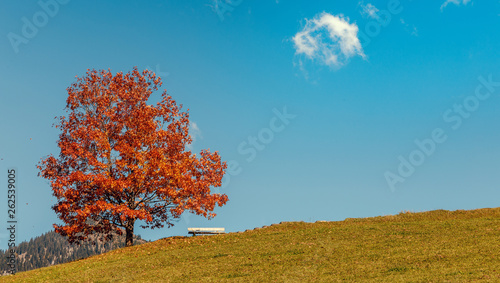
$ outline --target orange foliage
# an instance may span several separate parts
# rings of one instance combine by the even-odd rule
[[[54,194],[58,201],[53,208],[65,225],[54,225],[56,232],[68,237],[71,243],[87,239],[90,234],[98,233],[111,239],[114,232],[121,234],[124,229],[127,235],[127,245],[131,245],[135,220],[145,221],[143,228],[155,228],[173,225],[172,220],[179,217],[186,210],[208,218],[214,217],[213,208],[227,203],[227,195],[211,193],[211,187],[219,187],[226,168],[217,152],[212,153],[208,150],[202,150],[198,157],[185,147],[193,141],[189,135],[189,113],[181,111],[182,105],[178,105],[164,90],[161,101],[154,106],[146,104],[150,95],[162,85],[161,80],[153,72],[146,70],[141,73],[135,68],[126,75],[120,72],[113,76],[110,70],[104,71],[88,70],[86,76],[80,78],[68,88],[67,117],[62,116],[56,126],[61,132],[58,143],[60,150],[59,158],[50,155],[38,164],[41,176],[49,180]]]

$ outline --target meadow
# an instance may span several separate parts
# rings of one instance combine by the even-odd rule
[[[113,251],[89,258],[0,278],[0,282],[338,282],[342,281],[355,282],[500,282],[500,208],[487,208],[467,211],[463,210],[452,211],[440,210],[419,213],[403,212],[397,215],[352,219],[342,221],[309,223],[301,222],[287,222],[247,231],[213,236],[179,237],[165,238],[157,241]]]

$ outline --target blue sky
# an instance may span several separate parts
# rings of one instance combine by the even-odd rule
[[[227,231],[238,231],[284,221],[342,220],[346,218],[396,214],[403,210],[416,211],[469,209],[498,206],[500,195],[500,135],[498,130],[500,99],[500,36],[500,2],[480,0],[426,1],[250,1],[246,0],[148,1],[110,1],[43,0],[38,1],[1,1],[0,6],[0,133],[0,181],[3,185],[0,207],[0,224],[7,226],[7,168],[18,168],[18,243],[52,229],[52,224],[59,221],[51,208],[55,201],[47,181],[37,176],[36,164],[49,153],[58,154],[56,143],[59,131],[52,127],[55,117],[65,113],[66,88],[88,69],[110,69],[114,72],[148,68],[160,75],[169,94],[189,109],[195,138],[194,152],[206,148],[217,150],[232,167],[219,191],[229,195],[229,203],[215,212],[219,215],[210,221],[186,214],[172,229],[136,230],[143,238],[153,240],[174,235],[187,235],[187,227],[225,227]],[[0,248],[6,248],[6,233],[0,233]],[[157,102],[160,91],[150,99]]]

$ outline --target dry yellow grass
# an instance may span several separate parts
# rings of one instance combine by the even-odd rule
[[[447,212],[442,210],[419,213],[400,213],[399,215],[316,223],[291,222],[245,232],[213,236],[181,237],[172,237],[141,245],[117,250],[101,255],[78,261],[21,273],[1,278],[1,282],[226,282],[331,282],[344,281],[393,282],[500,282],[500,208]]]

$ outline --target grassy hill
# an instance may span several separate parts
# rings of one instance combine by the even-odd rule
[[[181,237],[167,238],[137,246],[115,250],[104,254],[73,262],[16,274],[0,278],[2,282],[219,282],[231,281],[244,282],[304,282],[318,281],[327,282],[346,281],[401,282],[467,282],[471,281],[500,282],[500,208],[466,211],[449,211],[441,210],[419,213],[400,213],[399,215],[316,223],[290,222],[244,232],[213,236]]]
[[[80,245],[70,245],[65,237],[61,236],[52,230],[41,235],[24,242],[19,243],[14,249],[18,255],[17,266],[17,271],[26,271],[58,264],[65,263],[110,251],[118,248],[125,247],[125,235],[120,236],[116,235],[112,241],[102,242],[97,240],[97,245],[85,242]],[[0,274],[4,275],[9,273],[10,268],[8,265],[9,260],[8,257],[10,254],[9,250],[0,250]],[[142,239],[137,234],[134,240],[134,244],[142,244],[148,242]]]

